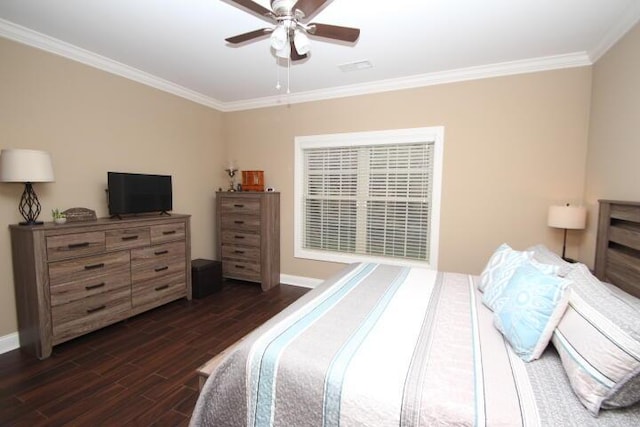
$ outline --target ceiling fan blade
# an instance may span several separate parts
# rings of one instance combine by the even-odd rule
[[[302,20],[306,20],[311,18],[328,0],[298,0],[296,4],[293,7],[294,10],[297,9],[302,12],[304,16],[303,16]]]
[[[230,2],[240,6],[252,12],[257,15],[257,16],[271,21],[273,15],[272,11],[251,0],[229,0]]]
[[[298,53],[293,40],[290,41],[290,46],[291,50],[290,57],[292,61],[296,61],[301,60],[307,58],[308,54],[301,55]]]
[[[316,23],[312,23],[308,26],[309,28],[308,33],[315,36],[339,40],[347,42],[355,42],[359,37],[360,31],[358,28],[354,28],[324,24]]]
[[[232,44],[237,44],[245,42],[254,39],[258,38],[271,32],[273,29],[264,28],[262,29],[256,30],[238,35],[224,39],[228,42]]]

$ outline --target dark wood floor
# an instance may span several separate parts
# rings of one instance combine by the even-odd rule
[[[239,282],[227,282],[220,292],[199,300],[175,302],[55,347],[51,357],[41,361],[18,350],[0,355],[0,426],[75,425],[85,426],[102,425],[187,425],[198,394],[198,382],[195,371],[200,365],[299,298],[307,289],[283,285],[263,293],[257,285]]]

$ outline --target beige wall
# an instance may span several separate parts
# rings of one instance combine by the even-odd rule
[[[33,184],[42,205],[41,219],[49,221],[51,208],[87,207],[95,210],[100,217],[107,214],[105,191],[107,170],[134,172],[171,174],[173,178],[175,212],[192,213],[192,253],[194,257],[214,258],[214,189],[224,184],[223,168],[225,155],[221,137],[221,113],[180,98],[69,60],[0,38],[0,148],[31,148],[49,151],[53,158],[56,183]],[[24,185],[0,183],[0,337],[17,331],[8,225],[22,220],[16,208]]]
[[[478,273],[495,247],[505,241],[520,249],[540,241],[559,251],[562,233],[546,227],[546,214],[549,204],[580,201],[584,191],[591,71],[589,67],[489,79],[371,95],[224,114],[116,76],[0,38],[0,148],[33,148],[47,150],[52,153],[57,182],[34,186],[44,207],[42,217],[48,221],[51,208],[90,207],[101,216],[107,214],[104,193],[107,170],[171,174],[174,178],[174,211],[193,214],[192,257],[215,257],[213,191],[227,183],[222,169],[233,158],[243,170],[264,169],[267,183],[282,192],[282,274],[324,279],[342,266],[293,258],[293,147],[294,136],[444,125],[445,131],[440,260],[441,270]],[[0,227],[0,337],[16,331],[8,224],[21,220],[16,208],[23,187],[18,184],[0,184],[0,211],[4,225]],[[576,253],[579,241],[571,241],[569,256]]]
[[[591,116],[588,145],[588,154],[585,199],[588,204],[591,216],[594,220],[590,222],[584,244],[581,250],[581,259],[592,266],[594,259],[595,251],[598,199],[640,201],[640,23],[634,28],[599,60],[593,67],[593,78]]]
[[[295,136],[444,125],[445,134],[439,265],[440,270],[479,273],[492,251],[503,241],[519,249],[541,241],[557,251],[561,250],[562,231],[546,227],[547,206],[556,203],[581,203],[584,187],[587,135],[591,80],[591,69],[579,68],[481,80],[372,95],[230,113],[223,117],[223,135],[231,159],[237,160],[240,170],[264,169],[266,184],[281,191],[282,231],[281,269],[282,273],[323,279],[339,269],[341,265],[297,259],[293,255],[293,166]],[[575,256],[579,242],[571,240],[568,255]]]

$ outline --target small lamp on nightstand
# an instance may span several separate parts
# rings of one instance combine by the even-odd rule
[[[562,257],[565,261],[572,262],[576,261],[565,257],[566,251],[567,229],[584,229],[586,225],[586,221],[587,211],[585,207],[579,206],[571,206],[568,204],[565,206],[550,206],[548,214],[548,226],[551,227],[564,229],[564,235]]]
[[[50,154],[44,151],[25,149],[3,149],[0,153],[0,182],[14,182],[25,183],[25,188],[19,206],[19,210],[25,221],[20,223],[20,225],[39,225],[43,222],[36,221],[42,209],[32,185],[35,182],[54,182],[54,177],[52,163]]]

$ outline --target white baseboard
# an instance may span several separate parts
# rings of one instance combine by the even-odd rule
[[[0,354],[2,354],[19,348],[19,336],[17,332],[15,332],[10,334],[0,337]]]
[[[324,281],[320,279],[309,278],[300,276],[298,276],[284,274],[280,274],[280,283],[284,284],[291,285],[308,288],[314,288]]]

